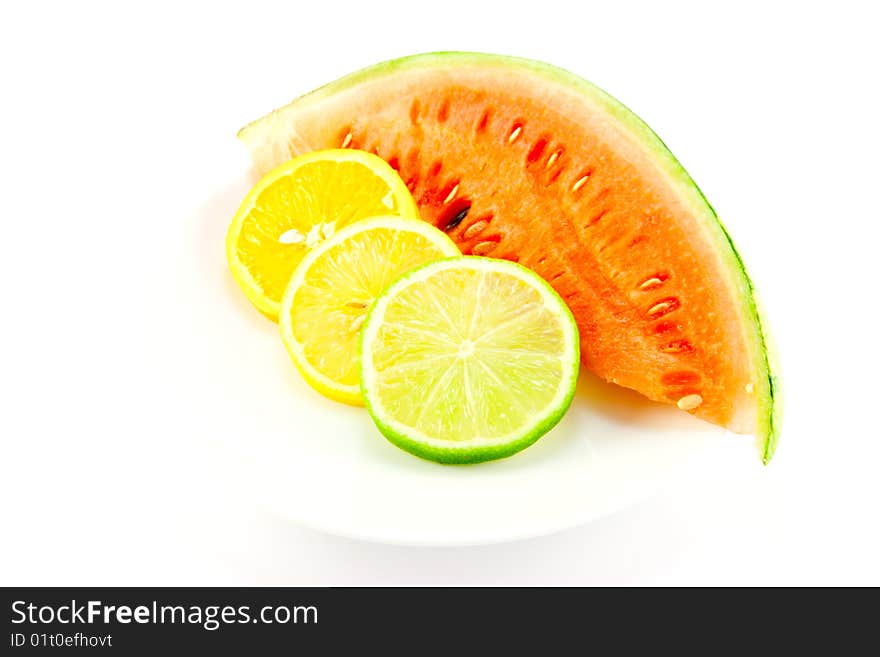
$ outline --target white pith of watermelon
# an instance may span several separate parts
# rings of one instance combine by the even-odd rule
[[[348,147],[374,151],[394,166],[412,190],[424,219],[446,230],[464,252],[516,260],[538,272],[556,288],[578,319],[584,364],[602,377],[736,431],[758,435],[766,462],[775,450],[779,426],[778,390],[752,285],[726,231],[694,182],[657,136],[632,112],[600,89],[571,73],[530,60],[470,53],[434,53],[387,62],[353,74],[302,97],[245,127],[240,133],[261,173],[299,153],[326,148]]]

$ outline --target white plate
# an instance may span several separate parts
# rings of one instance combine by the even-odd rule
[[[198,429],[213,447],[232,457],[234,477],[265,507],[289,520],[335,534],[390,543],[445,545],[491,543],[541,535],[576,526],[641,501],[708,454],[735,442],[739,449],[751,449],[749,439],[725,437],[727,433],[673,408],[648,402],[635,393],[606,384],[583,371],[572,407],[560,424],[530,448],[506,460],[471,466],[445,466],[423,461],[391,445],[375,428],[365,410],[326,400],[302,382],[283,349],[276,325],[261,316],[239,291],[225,264],[224,233],[251,180],[237,150],[205,192],[203,204],[186,218],[189,240],[177,255],[188,269],[188,280],[178,285],[178,300],[191,316],[184,351],[198,377],[179,381],[203,422]]]

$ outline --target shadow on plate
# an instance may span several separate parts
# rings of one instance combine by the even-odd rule
[[[573,406],[580,404],[589,406],[592,413],[603,418],[631,425],[646,426],[661,423],[666,427],[679,426],[683,429],[696,426],[705,426],[703,422],[669,405],[652,401],[632,390],[605,381],[582,367]]]

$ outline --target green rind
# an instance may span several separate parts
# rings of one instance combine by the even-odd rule
[[[299,105],[313,103],[363,82],[406,69],[458,65],[511,67],[528,70],[579,92],[590,99],[629,130],[633,137],[653,153],[655,160],[683,194],[719,246],[718,251],[727,262],[727,268],[737,285],[744,315],[755,327],[757,353],[762,361],[758,364],[767,376],[768,389],[759,401],[759,416],[756,431],[765,465],[770,461],[778,445],[782,417],[781,384],[775,352],[771,345],[767,322],[755,298],[754,286],[728,232],[698,186],[656,133],[631,110],[605,91],[571,72],[545,63],[518,57],[482,53],[450,51],[419,54],[383,62],[356,72],[321,87],[295,101]],[[237,136],[246,142],[249,129],[265,119],[258,119],[240,130]]]
[[[764,435],[763,452],[763,462],[766,466],[774,455],[780,439],[784,412],[784,399],[781,369],[777,347],[772,335],[767,328],[766,314],[756,290],[752,287],[752,299],[757,317],[761,323],[761,334],[768,373],[769,393],[769,407],[765,417],[767,424]],[[747,277],[750,285],[752,280]]]
[[[360,376],[361,392],[365,406],[381,434],[393,444],[407,452],[424,459],[444,464],[456,465],[473,464],[509,457],[530,446],[556,426],[570,407],[576,391],[579,369],[580,354],[577,324],[568,307],[551,286],[529,269],[508,261],[498,260],[506,266],[514,267],[527,272],[559,302],[562,312],[574,335],[574,365],[568,391],[563,401],[554,411],[519,438],[503,444],[475,447],[460,447],[438,448],[423,444],[396,430],[380,418],[364,382],[364,344],[367,328],[373,319],[376,302],[371,306],[361,332],[360,345]],[[424,270],[450,260],[469,259],[478,256],[459,256],[443,259],[414,268],[391,283],[382,296],[392,293],[396,287]],[[496,260],[480,257],[484,260]]]
[[[778,445],[782,419],[782,392],[777,355],[761,305],[758,300],[757,292],[736,246],[728,231],[712,206],[701,190],[682,167],[682,171],[693,188],[699,195],[704,205],[710,212],[722,234],[736,262],[736,266],[749,292],[744,295],[751,316],[756,326],[760,342],[760,352],[763,356],[764,368],[767,374],[768,386],[768,397],[765,401],[759,421],[764,423],[758,429],[758,437],[762,444],[762,460],[765,465],[770,462]],[[675,158],[667,148],[670,157]]]

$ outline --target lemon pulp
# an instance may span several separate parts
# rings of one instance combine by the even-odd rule
[[[389,216],[372,218],[355,223],[331,237],[306,256],[295,270],[281,302],[280,320],[282,337],[292,359],[309,384],[327,397],[353,404],[362,404],[359,386],[359,336],[362,325],[373,302],[393,280],[417,266],[459,253],[454,243],[442,232],[422,221]]]
[[[296,266],[306,254],[345,226],[364,218],[381,215],[397,215],[418,219],[418,209],[403,182],[392,168],[378,156],[361,151],[336,149],[309,153],[285,163],[268,173],[248,194],[233,220],[227,235],[227,258],[233,275],[252,303],[267,316],[277,319],[281,297]]]

